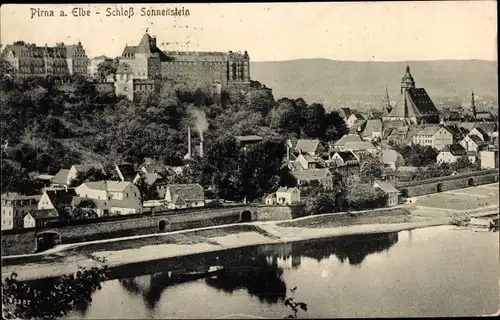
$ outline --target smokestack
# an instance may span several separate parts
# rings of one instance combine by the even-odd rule
[[[204,154],[203,145],[204,144],[203,140],[203,138],[200,142],[199,148],[200,146],[199,154],[200,158],[202,158]]]
[[[189,158],[191,158],[191,133],[190,126],[188,126],[188,153],[187,153]]]

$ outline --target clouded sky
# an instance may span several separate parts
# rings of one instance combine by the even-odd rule
[[[4,46],[17,40],[44,45],[52,45],[61,41],[67,44],[81,41],[90,57],[101,55],[115,56],[120,55],[125,44],[136,45],[148,27],[150,35],[156,35],[160,48],[172,50],[215,51],[248,51],[253,61],[286,60],[305,58],[324,58],[338,60],[377,61],[395,61],[449,59],[497,59],[497,14],[495,1],[447,1],[443,2],[346,3],[216,4],[177,4],[133,5],[135,14],[132,18],[107,16],[107,9],[128,9],[132,5],[2,5],[0,22],[1,42]],[[140,17],[142,7],[157,9],[188,9],[190,16]],[[31,16],[35,8],[54,11],[54,17]],[[75,17],[71,14],[74,7],[90,11],[90,17]],[[60,10],[65,10],[67,17],[60,17]]]

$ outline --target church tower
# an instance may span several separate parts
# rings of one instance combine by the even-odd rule
[[[411,88],[415,88],[415,83],[414,79],[411,74],[409,65],[407,65],[406,70],[406,72],[401,82],[401,94],[403,94],[406,90]]]
[[[472,90],[471,97],[471,108],[473,115],[474,119],[476,119],[477,113],[475,102],[474,93]]]

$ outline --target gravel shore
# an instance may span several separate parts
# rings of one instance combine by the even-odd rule
[[[222,227],[216,231],[200,233],[187,232],[180,237],[172,237],[171,235],[157,236],[152,245],[149,241],[138,241],[134,245],[134,240],[120,240],[103,243],[102,247],[94,243],[91,252],[85,249],[85,244],[74,248],[52,253],[36,261],[27,262],[19,261],[15,263],[4,264],[2,270],[2,280],[14,272],[18,273],[18,280],[32,280],[60,276],[73,273],[80,267],[98,266],[102,264],[96,260],[103,257],[109,267],[124,265],[128,264],[208,252],[218,251],[254,245],[281,243],[321,238],[360,234],[394,232],[405,230],[448,224],[449,219],[410,219],[410,221],[397,223],[378,223],[322,228],[300,227],[281,227],[275,223],[253,223],[251,228],[241,228],[241,226]],[[160,238],[164,236],[164,241]]]

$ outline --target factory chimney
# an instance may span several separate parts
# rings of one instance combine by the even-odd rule
[[[189,161],[192,157],[191,156],[191,130],[189,125],[188,127],[188,151],[184,158],[185,159],[189,159]]]
[[[199,151],[199,155],[201,159],[202,158],[204,154],[204,144],[203,137],[201,134],[200,137],[201,141],[200,139]]]

